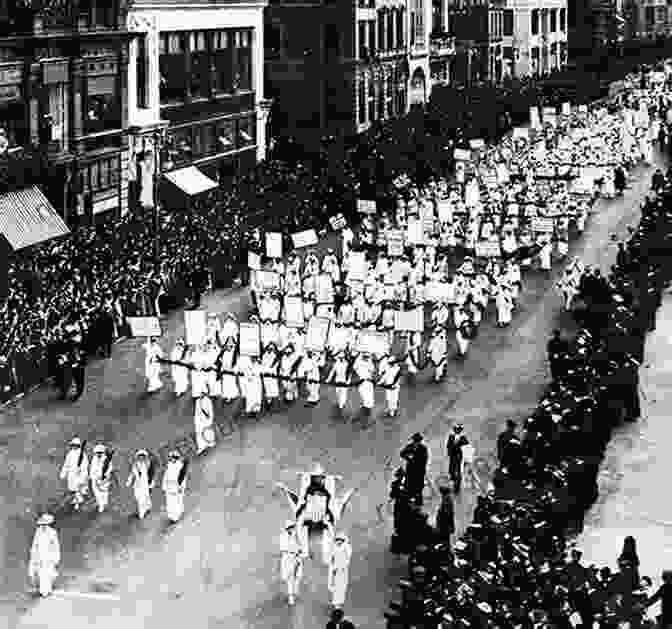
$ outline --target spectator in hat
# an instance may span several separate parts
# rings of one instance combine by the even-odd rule
[[[452,431],[447,440],[446,447],[446,452],[449,459],[449,475],[454,484],[456,493],[460,491],[462,480],[463,454],[463,448],[468,442],[463,433],[463,425],[458,423],[454,426]]]
[[[400,456],[405,462],[405,472],[406,478],[405,483],[406,489],[411,499],[418,505],[422,505],[422,494],[425,483],[426,472],[429,461],[429,452],[420,433],[416,433],[411,437],[411,442],[402,449]]]
[[[506,448],[512,439],[516,438],[516,432],[517,424],[512,420],[506,420],[506,429],[497,437],[497,456],[500,463],[504,460]]]
[[[61,553],[59,540],[57,532],[52,526],[55,520],[51,514],[45,513],[37,521],[37,529],[34,536],[30,552],[29,565],[29,578],[43,598],[50,595],[53,589],[53,584],[58,574],[57,569],[61,559]]]
[[[444,485],[439,488],[441,496],[441,503],[437,512],[436,519],[436,524],[437,536],[442,543],[450,545],[451,537],[456,531],[455,520],[454,505],[449,485]]]

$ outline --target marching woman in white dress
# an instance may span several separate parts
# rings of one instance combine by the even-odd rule
[[[261,367],[258,358],[251,357],[244,361],[239,362],[239,369],[242,373],[241,380],[241,386],[245,400],[245,412],[250,416],[254,416],[261,412],[263,400],[263,390],[261,374]],[[240,367],[242,362],[242,370]]]
[[[546,271],[551,271],[551,261],[552,245],[549,236],[544,236],[540,242],[541,244],[541,249],[538,254],[540,262],[540,266],[541,270]]]
[[[207,384],[197,401],[196,399],[194,410],[194,427],[197,452],[199,455],[209,448],[214,447],[215,443],[214,418],[214,409],[211,399],[208,397]]]
[[[434,382],[439,382],[443,376],[445,371],[447,356],[447,344],[446,333],[444,329],[437,328],[434,332],[428,348],[430,359],[435,368]]]
[[[190,370],[192,397],[194,400],[198,399],[205,390],[208,382],[208,372],[202,371],[207,365],[207,359],[203,346],[195,346],[192,352],[191,361],[194,367]]]
[[[187,463],[180,456],[179,452],[175,451],[171,451],[168,456],[168,463],[162,481],[162,489],[165,496],[166,512],[171,523],[177,523],[184,513],[184,499],[186,484],[186,477]]]
[[[269,344],[264,351],[261,364],[263,376],[263,387],[266,407],[270,409],[279,397],[279,386],[278,377],[279,357],[277,349],[274,344]]]
[[[237,359],[236,352],[236,342],[231,339],[227,340],[220,356],[219,366],[221,371],[221,380],[222,396],[225,403],[230,403],[239,397],[240,393],[238,385],[237,376],[231,373],[235,371],[235,367]],[[225,370],[229,373],[223,373]]]
[[[61,552],[58,534],[52,526],[55,520],[51,514],[44,514],[37,520],[37,527],[30,550],[29,567],[29,578],[36,588],[41,596],[45,597],[51,594],[53,590],[53,584],[58,574],[58,565],[61,559]]]
[[[512,320],[513,302],[510,289],[507,283],[501,282],[496,297],[496,305],[498,317],[497,323],[498,327],[504,327],[510,325]]]
[[[147,450],[141,449],[136,452],[135,459],[130,472],[126,485],[133,488],[134,494],[138,509],[138,518],[143,519],[152,508],[151,491],[153,484],[154,468],[149,458],[149,454]]]
[[[229,342],[233,342],[235,346],[238,342],[239,334],[239,326],[235,314],[231,313],[226,313],[220,334],[220,342],[225,345]]]
[[[161,389],[163,385],[160,377],[161,367],[159,360],[163,358],[163,353],[156,339],[149,338],[145,347],[145,372],[147,383],[147,392],[152,393]]]
[[[171,364],[171,374],[174,384],[175,395],[178,397],[182,396],[188,389],[189,385],[189,369],[181,365]],[[174,362],[186,362],[187,354],[187,350],[183,338],[178,338],[175,346],[170,355],[170,360]]]
[[[414,377],[418,372],[420,368],[420,350],[422,346],[422,336],[420,332],[411,332],[408,337],[407,344],[405,364],[408,374]]]
[[[374,365],[371,356],[368,352],[362,352],[354,362],[353,369],[356,375],[361,381],[358,387],[361,400],[361,405],[365,412],[369,412],[374,408],[375,399],[373,382],[374,374]]]
[[[296,526],[296,522],[292,520],[287,520],[280,539],[280,549],[281,555],[280,570],[281,578],[285,583],[287,587],[289,605],[294,605],[303,574],[303,549],[297,537]]]
[[[217,398],[221,396],[221,386],[217,371],[217,367],[220,351],[215,341],[209,338],[206,342],[204,356],[204,361],[205,365],[209,370],[205,372],[206,376],[206,385],[209,391],[210,397]]]
[[[334,363],[327,379],[328,382],[333,382],[336,386],[336,396],[338,408],[343,411],[347,404],[348,390],[350,381],[349,370],[349,364],[343,351],[341,351],[336,354]]]

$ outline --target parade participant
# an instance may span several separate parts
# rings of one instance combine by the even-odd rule
[[[287,587],[289,605],[294,605],[303,574],[303,554],[301,545],[298,540],[296,522],[292,520],[287,520],[280,539],[280,549],[281,555],[280,570],[281,578],[285,583]]]
[[[177,397],[182,396],[187,390],[189,386],[189,369],[183,365],[173,364],[176,362],[186,362],[187,349],[183,338],[177,338],[175,346],[170,355],[170,359],[173,363],[171,366],[171,374],[174,384],[175,393]]]
[[[239,397],[240,393],[237,378],[234,374],[237,359],[236,342],[230,336],[226,341],[219,358],[219,367],[222,396],[225,403],[230,403]]]
[[[475,337],[476,327],[467,312],[464,306],[456,312],[455,319],[455,324],[457,328],[456,333],[456,341],[458,349],[458,358],[463,358],[466,356],[470,341]]]
[[[392,302],[385,301],[383,305],[381,316],[381,329],[387,333],[388,341],[391,346],[394,342],[395,326],[395,316],[396,310]]]
[[[305,380],[305,385],[308,395],[305,404],[308,406],[316,406],[320,401],[320,361],[313,351],[309,350],[306,356],[304,356],[299,364],[297,374],[298,377]]]
[[[472,444],[464,437],[466,441],[461,447],[462,457],[462,469],[460,475],[464,482],[469,482],[472,488],[480,489],[481,485],[481,482],[477,472],[474,467],[475,461],[475,450]]]
[[[538,254],[540,262],[540,266],[541,270],[549,272],[551,271],[551,262],[552,244],[548,236],[543,236],[540,241],[541,245],[541,249]]]
[[[438,382],[443,378],[445,371],[447,359],[448,348],[445,329],[437,329],[433,334],[428,347],[429,357],[431,362],[435,367],[434,381]]]
[[[355,360],[353,366],[353,370],[356,375],[361,381],[358,386],[358,390],[361,400],[361,407],[366,413],[370,413],[373,408],[375,401],[373,382],[374,374],[374,365],[371,356],[368,352],[362,352]]]
[[[184,498],[186,483],[187,462],[182,459],[178,451],[174,450],[168,454],[168,462],[162,480],[162,489],[165,495],[166,511],[168,519],[172,523],[177,523],[184,513]]]
[[[398,412],[400,387],[401,367],[397,358],[393,356],[385,355],[379,365],[379,376],[378,385],[384,387],[387,406],[387,413],[389,417],[395,416]]]
[[[420,360],[420,352],[422,345],[422,336],[420,332],[408,332],[407,342],[405,364],[408,373],[411,377],[415,377],[421,367]]]
[[[37,529],[34,536],[30,552],[28,576],[42,597],[48,597],[53,592],[53,584],[58,574],[57,569],[61,559],[61,552],[58,534],[52,526],[56,519],[51,514],[45,513],[37,521]]]
[[[200,345],[196,345],[191,353],[190,361],[194,367],[190,370],[191,380],[192,399],[197,400],[206,389],[209,381],[208,372],[204,371],[209,366],[204,347]]]
[[[352,249],[352,244],[354,240],[354,233],[348,225],[341,230],[342,251],[342,255],[345,257]]]
[[[251,357],[246,360],[240,360],[239,365],[237,370],[243,374],[240,379],[242,392],[245,399],[245,411],[249,417],[256,417],[261,410],[263,399],[263,388],[261,374],[261,366],[257,357]]]
[[[322,272],[326,273],[330,275],[334,284],[340,283],[341,275],[338,259],[333,249],[328,247],[327,252],[322,261]]]
[[[160,377],[161,367],[160,358],[161,360],[164,356],[156,338],[149,338],[145,347],[145,374],[147,382],[147,392],[152,393],[161,389],[163,385]]]
[[[418,505],[422,506],[422,494],[426,480],[426,473],[429,462],[429,451],[427,447],[423,442],[423,438],[420,433],[416,433],[411,437],[411,442],[404,447],[400,452],[400,456],[405,462],[405,488],[409,495],[410,499]]]
[[[352,553],[352,548],[346,534],[341,532],[334,535],[334,543],[329,556],[329,565],[328,588],[332,595],[332,604],[334,608],[342,608],[345,602],[349,579],[349,570]]]
[[[141,449],[136,452],[135,456],[135,460],[131,467],[131,471],[127,480],[126,487],[133,487],[134,495],[137,505],[138,510],[137,514],[138,518],[142,520],[151,509],[152,505],[151,496],[151,491],[154,486],[154,466],[150,458],[147,450]]]
[[[214,410],[213,405],[208,393],[207,385],[194,405],[194,428],[197,451],[199,455],[208,449],[214,447],[215,443],[214,420]]]
[[[435,331],[444,330],[448,327],[450,312],[448,306],[444,303],[437,303],[432,313],[432,324],[435,330]]]
[[[261,366],[263,375],[263,386],[265,402],[265,406],[269,409],[273,406],[274,402],[279,398],[279,382],[277,377],[279,368],[279,354],[277,348],[274,344],[269,344],[266,348],[262,356]]]
[[[570,267],[566,268],[562,277],[558,283],[558,285],[562,292],[564,299],[564,309],[566,312],[570,312],[572,307],[572,303],[578,292],[578,280],[577,276]]]
[[[456,493],[460,491],[462,480],[463,458],[463,447],[469,442],[463,434],[463,426],[460,424],[455,424],[453,430],[447,439],[446,448],[446,452],[449,459],[449,476],[453,482]]]
[[[89,480],[88,476],[89,462],[85,450],[86,442],[82,442],[79,438],[75,437],[69,443],[69,448],[60,472],[60,480],[66,480],[68,490],[71,494],[72,501],[75,511],[79,511],[88,492],[88,484]]]
[[[498,327],[505,327],[511,324],[512,319],[513,301],[509,285],[503,282],[499,285],[499,289],[496,296],[496,305],[498,318],[497,323]]]
[[[344,410],[347,404],[348,391],[351,378],[349,374],[350,366],[343,351],[339,351],[335,356],[335,360],[329,375],[327,381],[336,384],[336,394],[337,404],[340,411]]]
[[[217,371],[217,366],[220,355],[220,351],[214,340],[210,339],[206,340],[203,356],[204,369],[208,369],[205,372],[205,384],[211,398],[216,398],[221,397],[221,391],[220,380]]]
[[[350,326],[354,325],[355,321],[355,310],[351,301],[346,299],[340,306],[338,310],[338,314],[337,321],[340,325],[345,326]]]
[[[113,470],[111,464],[111,460],[113,455],[113,451],[108,451],[106,447],[102,444],[98,444],[94,448],[89,470],[89,474],[93,495],[95,499],[99,513],[103,513],[109,504],[109,500],[111,481]]]
[[[234,347],[237,344],[239,336],[239,326],[236,317],[234,313],[225,313],[224,320],[220,334],[221,342],[225,347],[227,343],[233,343]]]
[[[307,254],[304,260],[303,271],[304,277],[309,276],[314,276],[319,274],[320,268],[319,258],[317,256],[314,249],[309,249]]]
[[[83,394],[85,386],[85,370],[87,362],[87,355],[82,345],[81,335],[76,338],[75,343],[71,353],[71,371],[75,386],[75,395],[72,401],[77,401]]]
[[[454,505],[449,485],[444,485],[439,488],[439,492],[441,496],[441,502],[436,515],[436,528],[438,537],[441,542],[450,546],[451,537],[456,531],[455,520]]]
[[[280,374],[285,378],[283,382],[284,398],[285,402],[292,403],[297,399],[298,393],[298,386],[296,381],[288,379],[295,377],[297,367],[301,358],[294,350],[294,346],[290,343],[285,349],[280,364]]]

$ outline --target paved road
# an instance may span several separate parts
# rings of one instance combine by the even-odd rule
[[[0,495],[5,497],[3,567],[7,614],[20,603],[24,613],[11,627],[50,627],[66,621],[71,629],[90,626],[134,629],[191,623],[191,627],[310,628],[323,626],[327,613],[326,568],[315,561],[309,565],[297,608],[288,609],[277,575],[277,533],[288,514],[285,498],[272,485],[277,480],[294,483],[298,472],[317,460],[345,477],[345,485],[359,488],[341,525],[350,532],[354,550],[347,610],[356,625],[373,629],[385,626],[382,612],[407,564],[387,551],[392,521],[385,502],[391,474],[398,464],[398,451],[412,432],[421,431],[429,438],[433,458],[430,473],[435,476],[444,469],[440,448],[451,423],[461,420],[481,457],[481,474],[487,479],[494,467],[493,446],[506,418],[523,419],[537,401],[547,377],[545,346],[550,330],[561,321],[560,300],[552,286],[553,279],[534,273],[527,276],[521,307],[510,330],[493,328],[491,313],[465,363],[452,362],[445,383],[434,385],[427,374],[414,386],[402,387],[400,416],[391,420],[382,415],[382,402],[368,421],[358,417],[352,407],[347,421],[336,417],[331,392],[315,410],[300,406],[252,421],[234,419],[235,430],[202,462],[192,468],[185,520],[169,531],[159,513],[140,523],[126,518],[132,509],[125,491],[115,502],[111,513],[99,517],[85,512],[58,522],[64,548],[62,594],[37,604],[16,593],[23,591],[26,549],[33,528],[26,511],[55,493],[54,473],[62,455],[62,442],[76,431],[117,444],[123,454],[141,444],[152,447],[191,427],[191,410],[187,400],[176,402],[167,391],[152,399],[143,398],[139,341],[130,341],[115,350],[113,360],[96,364],[90,372],[91,387],[76,406],[61,406],[41,390],[4,417],[2,458],[17,471],[0,486]],[[574,244],[572,253],[607,269],[616,254],[611,234],[622,236],[637,217],[638,202],[648,186],[652,169],[643,167],[625,199],[599,203],[583,238]],[[460,528],[470,521],[476,493],[465,491],[456,504]],[[213,309],[243,309],[243,295],[213,296],[207,306]],[[181,329],[178,314],[168,322],[171,338]]]

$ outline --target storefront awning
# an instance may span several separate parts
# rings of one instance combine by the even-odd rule
[[[194,196],[218,187],[217,183],[208,177],[195,166],[191,166],[166,173],[165,178],[179,188],[186,194],[190,196]]]
[[[68,234],[69,230],[65,223],[41,191],[36,186],[20,190],[9,192],[0,195],[0,233],[4,236],[15,251],[36,244],[61,236]]]

